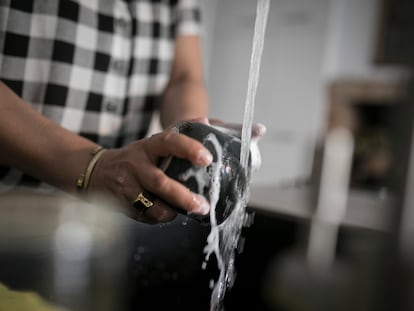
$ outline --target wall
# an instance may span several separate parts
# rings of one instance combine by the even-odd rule
[[[257,184],[279,183],[307,175],[311,159],[313,134],[317,117],[321,111],[320,84],[329,0],[284,0],[271,0],[270,8],[258,90],[256,96],[255,121],[264,123],[269,131],[260,144],[263,161],[262,169],[253,177],[253,182]],[[254,25],[256,14],[256,2],[249,0],[223,0],[218,2],[215,20],[215,29],[211,54],[208,85],[211,94],[212,116],[233,122],[241,122],[244,108]]]
[[[308,176],[311,168],[314,145],[324,128],[327,104],[326,95],[326,87],[330,81],[345,77],[384,77],[400,73],[395,68],[379,67],[372,63],[378,24],[379,8],[379,0],[271,0],[260,77],[255,106],[255,121],[264,123],[269,130],[260,144],[263,161],[262,169],[253,176],[253,184],[262,185],[288,183]],[[256,1],[248,0],[202,0],[204,10],[209,12],[209,20],[205,20],[206,28],[209,32],[208,42],[205,46],[206,64],[206,73],[211,102],[211,116],[232,122],[242,122],[256,10]]]

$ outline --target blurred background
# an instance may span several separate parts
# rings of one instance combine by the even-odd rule
[[[226,297],[225,304],[230,311],[243,307],[258,310],[413,310],[413,250],[412,241],[414,220],[413,181],[413,136],[414,106],[412,72],[414,61],[414,6],[411,0],[271,0],[255,106],[254,121],[265,124],[268,131],[259,143],[263,163],[260,170],[253,175],[249,209],[255,213],[255,224],[243,232],[246,247],[236,262],[238,276],[234,287]],[[205,30],[204,47],[206,78],[211,101],[211,116],[233,122],[241,122],[244,110],[257,1],[248,0],[203,0]]]
[[[308,177],[311,171],[315,144],[327,125],[327,115],[330,104],[329,92],[331,83],[344,80],[394,81],[405,74],[404,66],[393,61],[379,58],[385,46],[381,46],[384,34],[382,15],[386,9],[387,1],[379,0],[271,0],[259,81],[255,105],[254,121],[266,124],[268,131],[260,144],[263,160],[262,168],[253,177],[253,185],[267,185],[278,184]],[[204,46],[205,68],[211,103],[211,116],[234,122],[242,122],[247,87],[248,75],[257,2],[249,0],[202,0],[205,29]],[[407,1],[391,1],[400,7]]]

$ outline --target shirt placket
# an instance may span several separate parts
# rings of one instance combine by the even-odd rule
[[[103,104],[103,113],[101,118],[100,131],[102,135],[110,135],[118,132],[122,124],[122,119],[123,107],[127,94],[128,84],[127,80],[131,57],[131,17],[127,5],[123,2],[119,1],[115,6],[114,15],[113,36],[110,54],[110,60],[109,71],[106,78],[104,92],[105,96]]]

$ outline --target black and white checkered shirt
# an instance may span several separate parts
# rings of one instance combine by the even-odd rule
[[[200,34],[200,14],[196,0],[61,0],[0,0],[0,79],[34,108],[63,127],[107,147],[117,147],[145,136],[159,96],[168,82],[176,35]],[[35,180],[14,169],[0,166],[0,191]]]

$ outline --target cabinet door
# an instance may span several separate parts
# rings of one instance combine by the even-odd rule
[[[321,74],[330,0],[271,0],[259,81],[255,104],[255,121],[263,123],[267,126],[268,132],[259,144],[262,155],[262,167],[253,177],[253,184],[269,184],[292,180],[309,174],[311,165],[314,141],[321,122],[324,102],[323,101],[322,78]],[[246,0],[222,0],[217,3],[214,27],[214,34],[211,40],[211,48],[208,85],[210,93],[212,116],[234,122],[242,122],[248,81],[248,75],[256,14],[256,1]]]

